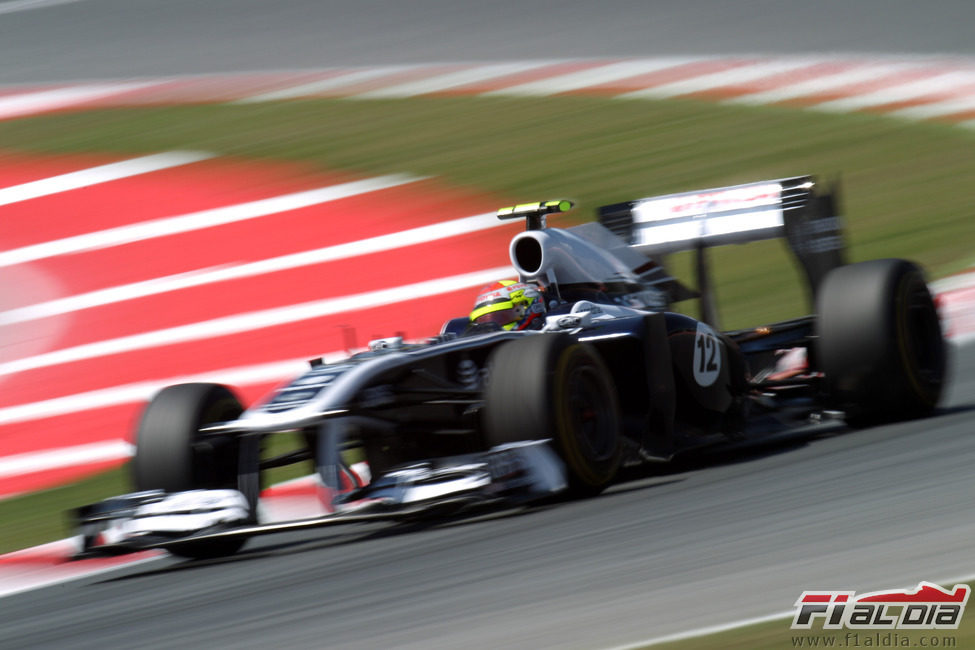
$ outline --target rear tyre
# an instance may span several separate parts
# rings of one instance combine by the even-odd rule
[[[555,449],[567,466],[570,490],[578,496],[599,494],[615,477],[621,460],[620,416],[615,386],[608,370],[595,349],[590,345],[576,342],[568,336],[553,334],[529,335],[503,344],[493,351],[489,360],[490,376],[485,393],[484,426],[486,441],[489,446],[524,440],[552,438]]]
[[[946,351],[937,311],[918,266],[905,260],[881,259],[839,267],[828,274],[820,288],[817,304],[817,356],[822,370],[829,404],[846,412],[846,421],[854,427],[925,416],[934,409],[941,395],[946,371]]]
[[[231,390],[222,385],[202,383],[172,385],[159,392],[150,402],[143,413],[136,435],[136,450],[131,466],[132,479],[136,490],[161,489],[169,493],[197,489],[237,489],[239,442],[231,437],[203,437],[199,430],[209,424],[236,419],[243,411],[241,403]],[[174,554],[191,558],[211,558],[235,553],[244,543],[245,539],[228,539],[183,544],[169,548]]]

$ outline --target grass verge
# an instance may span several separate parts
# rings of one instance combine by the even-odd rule
[[[122,468],[101,473],[77,482],[32,494],[28,494],[0,501],[0,522],[3,522],[4,533],[0,538],[0,554],[76,535],[69,513],[75,508],[96,502],[107,497],[131,491],[127,473]]]

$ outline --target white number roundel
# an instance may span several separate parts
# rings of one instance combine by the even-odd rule
[[[712,385],[717,379],[721,369],[721,353],[719,341],[713,330],[705,324],[698,322],[694,346],[693,371],[694,379],[700,386],[705,387]]]

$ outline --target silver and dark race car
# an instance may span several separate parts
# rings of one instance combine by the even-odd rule
[[[548,309],[542,329],[521,332],[472,324],[467,317],[449,320],[437,337],[415,344],[395,337],[371,342],[369,349],[332,364],[313,359],[307,371],[246,410],[228,386],[195,383],[166,387],[147,405],[138,427],[132,471],[136,492],[85,507],[76,512],[84,542],[82,556],[161,547],[191,558],[231,554],[257,534],[359,521],[412,518],[547,498],[555,494],[594,495],[610,485],[626,466],[662,461],[699,446],[769,435],[830,416],[857,426],[924,416],[936,408],[945,378],[946,352],[937,312],[919,266],[893,258],[847,265],[834,191],[810,177],[798,177],[650,198],[602,207],[595,222],[564,229],[546,227],[546,215],[572,207],[568,200],[528,204],[499,210],[499,219],[525,218],[528,229],[513,238],[508,252],[520,281],[539,284]],[[720,330],[708,266],[709,247],[783,237],[806,278],[814,315],[735,331]],[[273,467],[312,461],[330,514],[292,521],[261,522],[262,475]],[[660,263],[668,253],[689,250],[696,252],[696,291],[680,283]],[[275,457],[261,451],[277,433],[303,441],[296,449]],[[698,297],[701,320],[668,310],[672,302]],[[366,481],[348,467],[355,458],[368,463],[370,479]]]

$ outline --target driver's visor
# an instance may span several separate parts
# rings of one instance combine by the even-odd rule
[[[521,317],[520,310],[515,307],[513,302],[509,301],[505,301],[488,305],[478,308],[471,312],[470,319],[472,323],[494,323],[506,329],[513,327]]]

